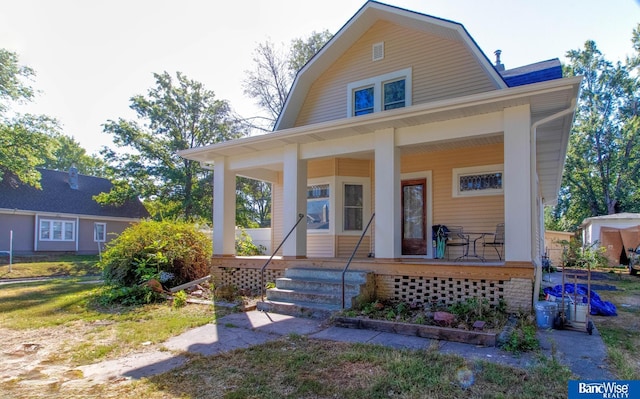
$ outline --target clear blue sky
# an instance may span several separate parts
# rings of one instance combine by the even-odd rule
[[[62,123],[65,134],[72,136],[92,154],[103,145],[111,145],[111,137],[102,132],[101,124],[110,119],[133,118],[128,99],[137,94],[145,94],[154,84],[152,73],[180,71],[214,91],[217,98],[228,100],[233,108],[244,117],[258,112],[251,100],[245,97],[242,90],[242,82],[252,65],[252,53],[257,44],[269,39],[287,49],[292,38],[306,37],[312,32],[327,29],[334,34],[364,4],[365,0],[230,0],[0,0],[0,47],[17,52],[22,63],[36,70],[37,75],[32,85],[42,92],[26,110],[55,117]],[[511,68],[557,57],[564,63],[566,50],[582,48],[585,40],[593,40],[610,61],[622,60],[632,52],[630,41],[632,31],[640,20],[640,6],[637,0],[387,0],[389,4],[462,23],[489,59],[494,59],[493,52],[501,48],[503,64]]]

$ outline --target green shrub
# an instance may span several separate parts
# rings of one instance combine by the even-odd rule
[[[517,326],[510,333],[507,341],[503,347],[504,350],[515,353],[526,352],[535,350],[539,348],[539,342],[536,335],[537,328],[534,319],[530,317],[521,316],[518,320]]]
[[[108,286],[97,295],[95,299],[98,304],[104,306],[114,305],[115,304],[127,306],[137,306],[162,301],[165,299],[161,294],[154,291],[148,286],[144,285],[140,285],[138,286],[129,287],[123,286]]]
[[[185,291],[181,290],[176,293],[175,294],[173,300],[173,308],[179,308],[184,307],[187,303],[187,295]]]
[[[193,225],[176,221],[143,221],[128,228],[108,244],[99,264],[103,271],[103,275],[107,283],[119,286],[126,286],[130,287],[139,285],[151,279],[156,279],[171,286],[182,284],[207,275],[209,271],[212,248],[210,239],[203,233],[197,230]]]
[[[251,256],[262,255],[266,250],[265,246],[259,245],[255,245],[252,240],[251,236],[243,229],[241,229],[240,236],[235,238],[235,246],[236,254],[240,256]]]

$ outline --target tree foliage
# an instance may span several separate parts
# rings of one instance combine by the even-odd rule
[[[27,115],[23,116],[17,115],[11,118],[5,115],[12,102],[23,102],[31,100],[34,93],[32,88],[24,81],[29,79],[34,75],[34,71],[28,67],[20,65],[17,54],[0,48],[0,181],[8,177],[15,181],[15,183],[21,182],[40,188],[40,174],[35,168],[42,163],[44,158],[52,155],[47,144],[50,132],[57,129],[57,124],[52,119],[39,116]]]
[[[565,74],[571,76],[584,76],[577,108],[577,112],[570,140],[558,205],[547,220],[552,224],[561,225],[569,229],[575,228],[584,218],[622,212],[640,212],[640,120],[638,114],[640,103],[640,83],[638,75],[638,61],[640,57],[640,23],[633,33],[632,41],[636,54],[623,62],[612,63],[605,58],[593,41],[587,41],[583,49],[568,51],[569,64],[565,66]]]
[[[247,76],[243,84],[244,93],[255,100],[257,105],[267,114],[263,124],[254,123],[250,126],[264,131],[271,130],[284,106],[290,89],[297,73],[332,37],[331,33],[327,30],[320,32],[313,31],[308,38],[299,38],[292,40],[290,49],[286,51],[277,47],[269,40],[259,44],[253,53],[254,69],[246,72]]]
[[[132,97],[130,107],[137,113],[137,120],[108,121],[104,126],[104,131],[113,136],[114,145],[127,151],[119,152],[104,147],[101,153],[105,158],[119,173],[117,177],[119,181],[112,192],[99,198],[100,202],[118,203],[124,199],[139,195],[148,203],[153,203],[150,208],[163,213],[159,217],[183,217],[188,220],[198,216],[210,216],[211,198],[210,192],[198,192],[211,184],[211,172],[206,170],[197,162],[180,157],[177,151],[218,143],[245,135],[231,115],[230,105],[225,101],[216,99],[214,93],[198,82],[190,79],[178,71],[174,79],[168,72],[160,74],[154,74],[156,86],[148,90],[147,96],[139,95]]]
[[[237,179],[236,190],[236,225],[247,228],[270,227],[271,221],[271,184],[262,181],[240,177]]]
[[[101,176],[105,175],[104,164],[99,158],[87,155],[85,150],[73,139],[62,134],[58,121],[45,115],[13,114],[10,118],[6,114],[12,103],[16,103],[32,101],[35,92],[27,82],[35,76],[35,72],[29,67],[20,65],[17,55],[4,49],[0,49],[0,181],[8,177],[14,184],[23,183],[40,188],[40,174],[36,168],[42,168],[67,171],[73,163],[77,166],[80,173]]]
[[[36,74],[31,68],[19,64],[19,59],[17,54],[4,49],[0,49],[0,113],[5,112],[8,107],[8,103],[12,101],[28,101],[32,99],[34,92],[31,86],[25,83],[25,80],[29,80]]]

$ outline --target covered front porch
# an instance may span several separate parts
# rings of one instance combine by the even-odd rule
[[[568,85],[552,81],[402,108],[366,115],[295,127],[267,134],[185,151],[181,155],[215,167],[214,188],[213,273],[220,283],[242,288],[258,288],[264,259],[237,257],[235,253],[235,185],[237,175],[272,183],[272,247],[284,243],[266,270],[266,281],[275,281],[285,269],[296,267],[344,268],[358,241],[363,237],[350,268],[375,272],[376,296],[412,301],[440,300],[450,304],[470,296],[487,298],[494,304],[504,299],[511,310],[532,309],[544,249],[543,204],[555,198],[561,174],[578,81]],[[504,225],[504,251],[498,256],[491,247],[483,258],[463,256],[464,247],[452,248],[441,260],[432,239],[433,226],[460,226],[465,233],[492,233],[500,223]],[[368,220],[375,213],[371,227],[362,235]],[[294,230],[300,215],[305,219]],[[478,252],[482,241],[475,241]]]

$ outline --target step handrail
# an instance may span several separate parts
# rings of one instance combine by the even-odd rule
[[[349,259],[342,272],[342,309],[345,309],[345,276],[346,272],[350,265],[360,245],[370,226],[375,216],[375,211],[371,216],[356,245]]]
[[[294,225],[278,246],[272,253],[268,260],[266,262],[261,269],[261,300],[264,301],[265,285],[264,278],[264,274],[265,270],[272,260],[275,255],[279,250],[287,239],[288,239],[292,232],[296,229],[298,225],[305,215],[301,213],[298,214],[298,219]]]

